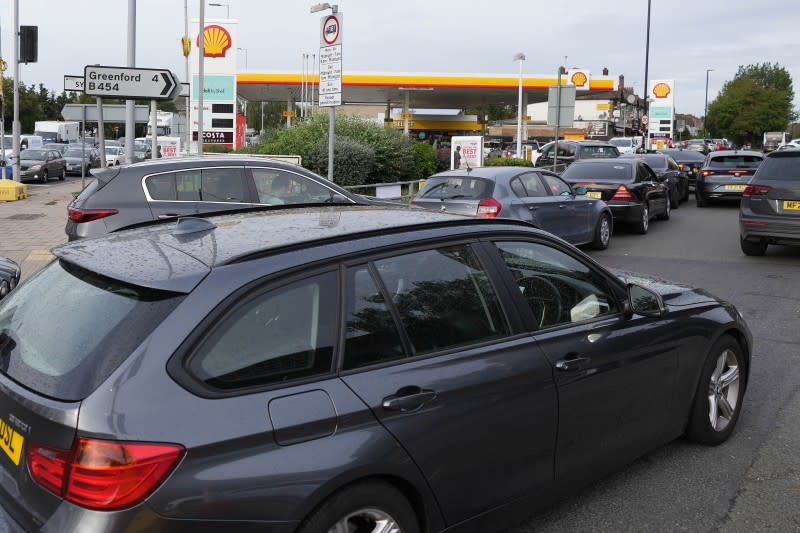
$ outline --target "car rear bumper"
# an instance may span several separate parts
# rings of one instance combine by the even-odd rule
[[[704,184],[696,186],[696,191],[700,194],[709,199],[741,199],[743,190],[725,190],[725,184],[712,184],[704,183]]]
[[[615,222],[620,222],[624,223],[629,222],[637,222],[641,219],[643,207],[641,203],[621,202],[611,201],[607,204],[610,209]]]
[[[739,225],[741,238],[745,240],[752,240],[765,239],[771,244],[800,245],[800,217],[794,219],[787,217],[782,217],[758,215],[751,212],[747,213],[740,213]]]

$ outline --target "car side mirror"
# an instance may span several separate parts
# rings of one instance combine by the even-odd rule
[[[582,186],[578,186],[578,187],[573,188],[573,193],[576,195],[581,196],[586,194],[587,193],[587,189],[586,188]]]
[[[627,288],[628,296],[627,308],[632,313],[651,318],[660,318],[665,314],[666,308],[661,296],[653,291],[635,284],[628,284]]]
[[[352,203],[347,197],[338,193],[332,193],[328,201],[328,203],[332,203],[336,204],[341,203]]]

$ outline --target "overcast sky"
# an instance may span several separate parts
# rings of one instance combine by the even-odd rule
[[[552,74],[568,55],[567,66],[584,67],[599,75],[604,66],[614,75],[623,74],[641,95],[644,77],[647,0],[549,0],[508,0],[501,2],[482,0],[339,0],[344,17],[344,71],[489,73],[517,75],[517,64],[511,59],[518,50],[526,53],[525,74]],[[706,68],[710,68],[709,102],[742,63],[778,62],[790,70],[796,91],[800,86],[800,10],[792,1],[776,9],[751,0],[669,0],[652,2],[649,78],[674,78],[677,112],[703,113]],[[27,84],[44,83],[50,90],[63,90],[63,74],[81,74],[85,64],[125,65],[127,0],[21,0],[20,24],[39,26],[39,63],[22,66],[21,79]],[[300,70],[302,52],[317,53],[319,14],[309,14],[309,6],[317,0],[228,0],[231,18],[239,19],[239,47],[247,48],[249,71]],[[137,66],[170,69],[183,79],[184,69],[179,40],[184,32],[184,0],[137,0]],[[12,0],[5,0],[0,7],[3,58],[12,57]],[[210,6],[205,10],[208,18],[226,16],[226,8]],[[189,0],[190,19],[199,16],[199,0]],[[239,52],[239,68],[244,69],[244,54]]]

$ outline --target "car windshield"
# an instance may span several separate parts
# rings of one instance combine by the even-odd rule
[[[711,158],[708,166],[712,167],[729,168],[756,168],[762,163],[762,157],[755,155],[728,155],[724,156],[715,156]]]
[[[105,152],[106,150],[106,154],[113,155],[118,155],[120,152],[120,148],[116,147],[106,147]]]
[[[631,157],[622,156],[628,158],[634,158],[638,160],[643,161],[654,170],[662,170],[667,168],[667,159],[665,155],[659,154],[642,154]]]
[[[437,199],[481,199],[490,198],[492,194],[494,186],[493,182],[487,179],[464,176],[445,176],[440,177],[432,177],[426,181],[425,185],[420,194],[420,198]]]
[[[580,158],[593,158],[597,159],[604,158],[614,158],[619,156],[619,153],[615,146],[601,146],[585,145],[580,147]]]
[[[64,155],[66,157],[82,157],[82,153],[81,149],[72,148],[65,150]],[[86,152],[87,156],[88,154],[88,149]]]
[[[630,181],[632,178],[632,164],[575,163],[567,168],[562,175],[564,179],[572,183],[587,181]]]
[[[690,140],[689,139],[688,144],[697,145],[702,145],[706,143],[702,140],[697,139],[695,140]]]
[[[800,153],[782,152],[783,154],[788,153],[792,155],[777,157],[768,157],[764,159],[757,172],[756,177],[759,180],[765,179],[770,180],[792,180],[796,182],[800,182]]]
[[[54,261],[21,285],[0,303],[0,371],[24,386],[50,397],[68,401],[75,401],[84,398],[109,376],[178,304],[184,297],[171,293],[134,286],[103,277],[61,261]],[[44,326],[54,334],[42,334]]]
[[[35,160],[46,160],[47,152],[42,150],[27,149],[20,152],[20,159]]]
[[[632,145],[632,139],[610,139],[609,143],[617,147],[631,147]]]
[[[704,155],[698,152],[693,151],[681,150],[664,150],[664,153],[670,155],[673,159],[686,161],[684,160],[699,161],[704,161],[705,157]]]

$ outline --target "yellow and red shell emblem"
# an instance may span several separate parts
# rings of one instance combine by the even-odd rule
[[[666,98],[670,94],[671,90],[668,84],[661,82],[653,87],[652,91],[656,98]]]
[[[577,87],[583,87],[587,81],[587,77],[585,73],[580,71],[575,73],[571,76],[570,81]]]
[[[224,27],[217,25],[210,25],[205,27],[203,32],[204,42],[204,53],[205,57],[224,57],[227,51],[231,47],[232,43],[230,33]],[[198,49],[200,45],[199,35],[197,41]]]

